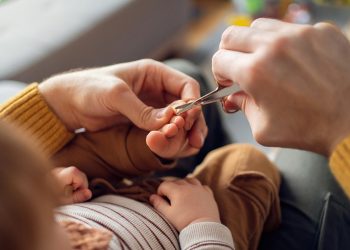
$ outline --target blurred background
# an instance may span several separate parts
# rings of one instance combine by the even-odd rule
[[[258,17],[270,17],[296,23],[312,23],[320,21],[327,21],[338,25],[345,33],[350,34],[350,0],[222,0],[105,0],[101,1],[91,0],[0,0],[0,80],[11,80],[29,83],[34,81],[39,82],[54,74],[74,68],[94,67],[144,58],[163,60],[171,58],[186,58],[200,67],[213,84],[213,89],[215,84],[211,74],[211,58],[218,47],[222,32],[230,25],[249,25],[251,21]],[[231,115],[222,114],[232,137],[236,141],[254,143],[247,122],[242,114]],[[274,150],[261,147],[265,151]]]

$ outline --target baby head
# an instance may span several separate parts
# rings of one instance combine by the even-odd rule
[[[53,210],[57,203],[55,185],[53,184],[55,181],[49,173],[49,165],[45,159],[35,151],[36,147],[20,137],[23,133],[11,126],[0,121],[0,224],[0,248],[10,250],[24,250],[53,249],[55,245],[61,244],[56,237],[59,233],[59,229],[54,222],[53,215]]]

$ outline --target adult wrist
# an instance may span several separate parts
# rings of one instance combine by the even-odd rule
[[[34,83],[25,88],[25,89],[9,100],[0,107],[0,115],[2,119],[14,124],[15,124],[23,130],[27,132],[29,136],[33,137],[38,143],[42,151],[49,155],[52,155],[65,145],[70,140],[74,137],[73,133],[69,132],[65,126],[61,121],[52,111],[39,91],[37,83]]]
[[[57,81],[55,76],[46,80],[38,85],[38,90],[40,94],[45,101],[50,110],[56,115],[69,131],[73,132],[80,127],[75,125],[74,118],[71,111],[68,107],[67,102],[71,99],[66,95],[69,90],[65,90],[66,93],[61,93],[61,89],[59,87],[60,85]],[[65,112],[69,117],[67,118],[62,115],[63,112]],[[60,110],[64,110],[61,113]]]

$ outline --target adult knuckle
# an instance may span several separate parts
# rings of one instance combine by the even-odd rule
[[[140,72],[148,72],[152,73],[155,67],[153,66],[157,64],[160,63],[156,61],[156,60],[148,58],[144,58],[137,61],[137,68],[138,68]]]
[[[187,85],[188,84],[199,93],[200,88],[200,84],[194,79],[193,78],[189,78],[187,81]]]
[[[260,26],[261,25],[269,22],[269,19],[265,18],[259,18],[255,19],[251,24],[250,27],[251,27],[255,28]]]
[[[291,38],[289,35],[283,34],[281,34],[271,39],[270,42],[268,52],[270,57],[273,56],[283,53],[287,51],[291,43]]]
[[[212,70],[214,75],[218,74],[219,65],[222,58],[223,49],[222,51],[222,49],[218,49],[220,50],[216,51],[212,57]]]
[[[220,57],[221,51],[220,49],[214,53],[212,57],[212,63],[213,67],[216,66],[219,59]]]
[[[229,26],[231,27],[226,28],[224,32],[222,33],[221,40],[221,46],[225,46],[230,43],[230,42],[233,38],[234,37],[236,32],[235,33],[235,29],[234,26]]]
[[[112,86],[110,92],[109,90],[110,95],[114,97],[117,96],[118,96],[124,93],[129,91],[130,89],[128,85],[123,83],[117,82],[115,82]]]
[[[146,67],[155,63],[157,62],[153,59],[147,58],[144,59],[140,59],[139,62],[140,64],[146,66]]]
[[[193,87],[199,90],[200,89],[200,85],[199,82],[192,78],[189,82],[190,82],[191,85],[193,85]]]
[[[153,108],[149,106],[146,106],[142,108],[140,112],[140,118],[141,126],[142,126],[148,122],[152,117]]]
[[[315,32],[315,30],[313,26],[309,25],[307,25],[300,27],[296,32],[297,36],[304,40],[314,36]]]
[[[318,31],[324,32],[330,34],[335,33],[333,32],[337,32],[340,30],[337,27],[329,23],[325,22],[319,22],[314,25],[315,29],[320,30]]]

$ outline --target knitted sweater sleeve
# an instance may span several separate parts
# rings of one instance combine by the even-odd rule
[[[43,152],[49,155],[52,155],[60,149],[70,140],[74,137],[73,133],[69,132],[65,126],[49,107],[40,93],[38,88],[38,84],[34,83],[25,88],[24,90],[6,102],[0,105],[0,119],[16,125],[22,129],[37,141]]]
[[[330,167],[333,174],[340,184],[347,195],[349,198],[350,196],[350,136],[349,136],[343,140],[340,144],[338,144],[336,148],[332,154],[330,158]]]

